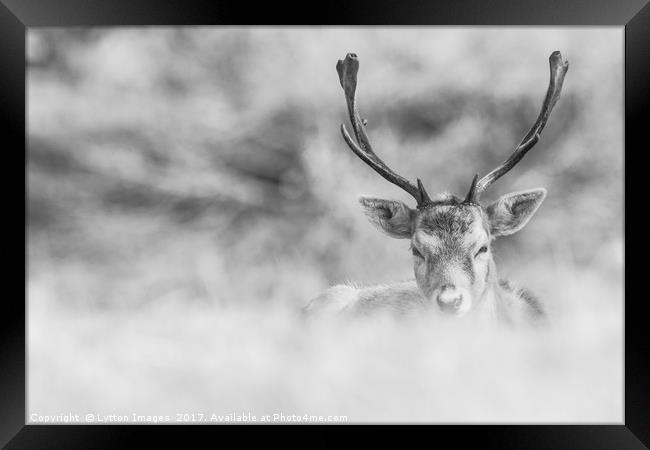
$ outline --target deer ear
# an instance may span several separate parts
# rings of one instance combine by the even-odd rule
[[[411,238],[412,232],[412,227],[416,212],[400,201],[387,200],[365,197],[360,197],[359,201],[366,216],[373,225],[393,238]]]
[[[546,196],[546,190],[542,188],[539,188],[530,190],[506,194],[501,197],[487,207],[486,210],[490,224],[491,234],[494,236],[503,236],[512,234],[523,228],[532,217],[545,198]]]

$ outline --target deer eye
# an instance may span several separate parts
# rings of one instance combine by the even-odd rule
[[[487,246],[482,246],[478,251],[475,256],[476,257],[477,257],[482,254],[486,252],[487,252],[488,249]]]
[[[423,256],[415,247],[411,247],[412,253],[415,256],[419,258],[423,258]]]

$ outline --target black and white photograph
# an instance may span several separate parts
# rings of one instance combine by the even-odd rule
[[[177,26],[123,27],[41,27],[26,30],[26,97],[26,424],[621,424],[624,412],[624,29],[619,26],[488,27],[440,26]]]

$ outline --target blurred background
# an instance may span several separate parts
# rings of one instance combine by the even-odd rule
[[[623,308],[623,28],[472,28],[450,27],[334,28],[145,27],[141,28],[33,29],[28,30],[28,273],[29,413],[77,412],[174,414],[193,411],[347,415],[350,421],[621,422],[623,386],[622,312]],[[546,305],[555,327],[542,337],[522,331],[468,329],[461,324],[432,326],[424,320],[406,327],[392,322],[307,324],[298,318],[297,310],[330,285],[350,281],[361,284],[384,283],[413,277],[408,241],[384,237],[367,222],[356,202],[361,193],[413,203],[409,195],[382,179],[348,150],[339,133],[340,122],[350,123],[334,65],[350,51],[360,55],[358,102],[377,154],[406,179],[423,179],[429,193],[447,191],[464,196],[474,173],[485,174],[504,159],[534,123],[549,82],[548,55],[558,49],[570,63],[562,95],[536,148],[484,196],[485,203],[507,192],[543,186],[549,191],[546,201],[524,230],[494,243],[499,274],[534,291]]]

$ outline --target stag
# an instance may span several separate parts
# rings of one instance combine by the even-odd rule
[[[417,201],[414,209],[402,202],[362,196],[359,201],[364,213],[373,225],[391,237],[410,240],[415,280],[386,285],[365,287],[342,285],[332,287],[305,306],[305,313],[334,312],[366,313],[381,310],[401,313],[408,311],[431,310],[455,317],[482,312],[480,316],[510,322],[520,319],[536,321],[545,319],[545,313],[539,301],[527,291],[499,278],[491,250],[491,244],[495,237],[510,235],[522,229],[536,212],[546,196],[546,189],[539,188],[505,194],[487,206],[481,205],[480,196],[496,181],[512,169],[538,141],[553,108],[560,97],[563,81],[568,68],[559,51],[550,54],[550,82],[537,120],[505,161],[481,178],[475,174],[466,197],[462,198],[446,193],[430,198],[420,178],[414,184],[391,169],[375,154],[366,132],[366,122],[359,114],[356,98],[357,77],[359,65],[357,55],[350,53],[337,63],[336,67],[345,98],[354,136],[354,140],[343,123],[340,131],[349,148],[363,161],[386,180],[409,193]]]

